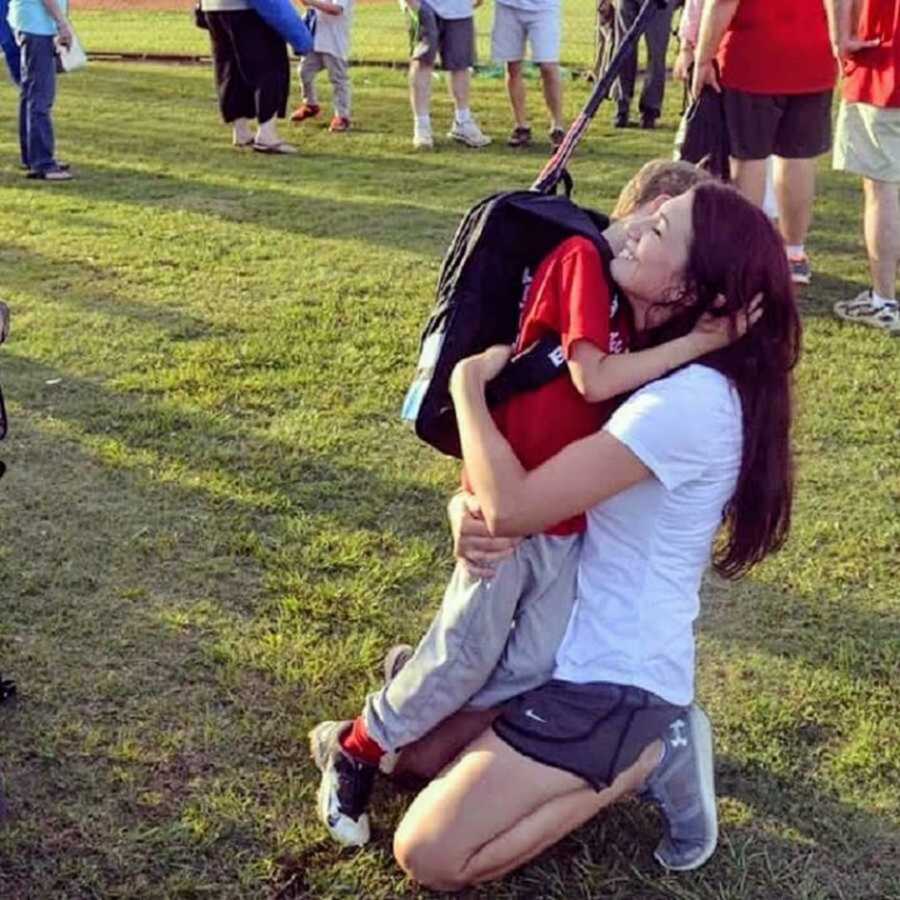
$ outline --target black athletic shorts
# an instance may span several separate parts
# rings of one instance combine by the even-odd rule
[[[723,97],[732,157],[742,160],[764,159],[773,154],[786,159],[810,159],[826,152],[831,148],[832,133],[831,129],[832,91],[787,95],[758,94],[724,88]]]
[[[551,681],[510,701],[493,724],[495,733],[518,752],[541,763],[565,770],[581,777],[598,791],[612,783],[616,776],[634,764],[644,749],[663,734],[673,722],[686,714],[686,708],[674,705],[641,688],[601,682],[580,684],[558,680]]]

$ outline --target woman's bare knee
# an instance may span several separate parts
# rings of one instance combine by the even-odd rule
[[[412,880],[432,890],[439,891],[458,891],[467,885],[460,875],[462,866],[457,866],[448,852],[446,843],[438,837],[427,837],[417,833],[411,828],[404,829],[402,822],[394,836],[393,849],[395,858],[398,864]]]

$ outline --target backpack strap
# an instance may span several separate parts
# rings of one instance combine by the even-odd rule
[[[676,0],[644,0],[641,10],[617,47],[607,69],[597,82],[583,109],[570,126],[562,142],[532,185],[532,190],[544,193],[550,193],[561,180],[568,184],[565,195],[570,196],[572,181],[566,167],[575,149],[602,102],[607,96],[624,63],[625,57],[631,53],[640,37],[646,30],[651,20],[659,10],[673,4]]]

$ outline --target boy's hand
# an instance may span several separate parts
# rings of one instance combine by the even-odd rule
[[[694,50],[691,44],[686,42],[682,42],[674,64],[673,75],[675,79],[685,82],[689,80],[691,68],[694,62]]]
[[[695,62],[692,80],[690,90],[690,94],[693,99],[697,99],[705,86],[711,86],[717,93],[721,93],[721,88],[716,73],[715,65],[713,60],[710,60],[704,63]]]
[[[699,319],[691,333],[701,355],[720,349],[742,338],[762,315],[762,294],[757,294],[745,310],[740,311],[734,319],[727,315],[716,315],[711,311],[704,313]],[[725,298],[720,295],[714,303],[714,310],[725,306]]]
[[[453,538],[454,555],[473,577],[489,579],[495,574],[496,564],[513,553],[522,538],[506,538],[494,537],[489,533],[481,515],[481,511],[476,497],[472,494],[461,491],[452,497],[448,504],[448,512]]]

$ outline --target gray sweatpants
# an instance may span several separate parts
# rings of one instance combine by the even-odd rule
[[[349,119],[351,97],[348,61],[329,53],[313,51],[304,56],[299,68],[303,102],[312,105],[317,105],[315,85],[315,77],[323,68],[327,70],[333,91],[333,104],[337,115]]]
[[[659,117],[662,107],[666,81],[666,56],[669,41],[673,8],[671,4],[664,10],[658,10],[651,20],[644,37],[648,53],[648,61],[639,103],[639,112],[651,118]],[[638,59],[638,47],[637,44],[626,59],[620,73],[613,86],[611,96],[620,111],[628,112],[634,93]],[[617,46],[636,18],[642,6],[642,0],[616,0],[615,34]]]
[[[564,635],[574,602],[581,535],[558,537],[538,534],[523,541],[513,555],[501,562],[492,580],[472,578],[461,564],[457,564],[439,610],[413,656],[387,686],[367,697],[363,715],[368,734],[385,750],[394,751],[424,736],[435,726],[465,705],[483,709],[493,707],[552,678],[556,652]]]

